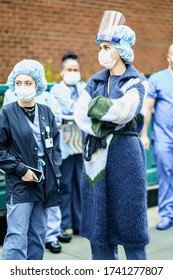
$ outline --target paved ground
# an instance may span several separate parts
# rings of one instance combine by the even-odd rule
[[[157,213],[157,207],[153,207],[148,209],[149,224],[149,231],[151,240],[147,250],[148,252],[148,260],[173,260],[173,227],[165,231],[159,231],[155,229],[155,225],[159,220]],[[71,242],[67,244],[62,243],[62,252],[58,254],[51,253],[46,248],[44,258],[46,260],[90,260],[91,258],[89,243],[86,239],[78,236],[73,236]],[[124,260],[125,258],[124,252],[122,247],[120,245],[119,250],[120,259]],[[0,246],[0,258],[2,258],[2,246]]]

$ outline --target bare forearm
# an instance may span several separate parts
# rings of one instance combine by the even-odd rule
[[[147,136],[148,134],[148,129],[151,119],[152,111],[151,111],[148,109],[146,109],[144,117],[144,124],[141,134],[141,136]]]

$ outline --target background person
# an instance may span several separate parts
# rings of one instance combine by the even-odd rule
[[[46,242],[45,246],[50,252],[55,253],[60,253],[62,248],[62,247],[59,242],[59,241],[63,243],[69,243],[71,240],[71,235],[70,235],[63,231],[61,227],[62,219],[61,210],[59,206],[55,206],[48,209],[48,217],[46,235]]]
[[[149,241],[147,223],[147,203],[145,151],[139,137],[143,124],[143,117],[141,111],[145,94],[146,79],[130,64],[134,58],[134,54],[131,46],[135,44],[135,33],[130,27],[123,25],[108,26],[109,28],[100,30],[97,36],[96,42],[99,47],[98,59],[101,66],[106,68],[91,77],[82,95],[76,104],[74,117],[77,124],[87,135],[85,140],[84,161],[84,169],[81,186],[82,190],[82,203],[81,235],[89,239],[91,246],[93,260],[109,260],[118,259],[118,243],[124,247],[127,259],[147,259],[145,247]]]
[[[26,259],[43,259],[47,222],[47,213],[46,208],[56,206],[60,204],[60,198],[58,180],[60,176],[59,167],[62,161],[60,147],[60,140],[59,131],[55,121],[55,117],[49,107],[41,104],[37,104],[34,99],[36,95],[40,95],[47,87],[43,66],[38,61],[26,59],[17,63],[8,78],[7,83],[11,91],[16,93],[19,100],[4,106],[0,111],[0,168],[6,172],[6,196],[7,218],[7,233],[4,240],[3,249],[3,259],[15,260]],[[39,182],[34,169],[38,169],[43,172]]]
[[[74,233],[78,234],[79,232],[81,215],[81,196],[80,185],[82,169],[83,164],[82,161],[82,133],[74,121],[74,117],[73,115],[74,109],[74,105],[78,99],[82,92],[86,84],[81,78],[79,60],[77,54],[73,52],[67,52],[62,58],[62,68],[60,74],[62,78],[61,82],[56,84],[51,88],[50,92],[54,97],[60,105],[63,119],[61,129],[61,144],[62,156],[61,175],[60,182],[62,202],[61,207],[62,218],[62,222],[61,226],[63,230],[70,234]]]
[[[149,145],[150,141],[148,135],[148,127],[151,120],[152,113],[154,112],[152,122],[152,129],[151,138],[153,142],[153,146],[154,156],[156,162],[158,182],[159,186],[158,191],[158,212],[161,219],[159,223],[157,223],[156,228],[159,230],[165,230],[173,226],[173,163],[172,159],[173,149],[173,124],[172,126],[173,112],[172,108],[173,100],[173,43],[169,47],[167,54],[168,68],[153,74],[149,77],[149,88],[144,108],[145,112],[145,124],[143,129],[141,133],[141,139],[144,145],[145,149],[149,149]]]

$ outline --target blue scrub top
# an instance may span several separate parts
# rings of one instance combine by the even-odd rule
[[[169,70],[165,69],[163,70],[151,75],[148,81],[149,81],[149,88],[147,96],[147,98],[152,98],[156,99],[154,110],[153,121],[153,127],[151,135],[151,137],[154,141],[172,143],[173,139],[173,76]]]
[[[74,110],[74,106],[80,95],[82,94],[86,84],[84,81],[79,81],[76,86],[75,88],[70,86],[66,85],[63,80],[51,87],[50,94],[54,97],[61,108],[62,115],[73,116]],[[69,155],[74,155],[74,152],[68,143],[65,143],[63,137],[63,131],[64,130],[60,129],[60,144],[62,155],[62,159],[66,159]],[[78,137],[74,137],[75,133],[74,131],[73,135],[71,135],[73,140]],[[77,133],[77,130],[73,130],[76,131]]]

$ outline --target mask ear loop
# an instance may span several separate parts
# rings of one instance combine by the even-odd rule
[[[114,67],[120,57],[120,55],[118,55],[118,56],[115,60],[115,62]]]

